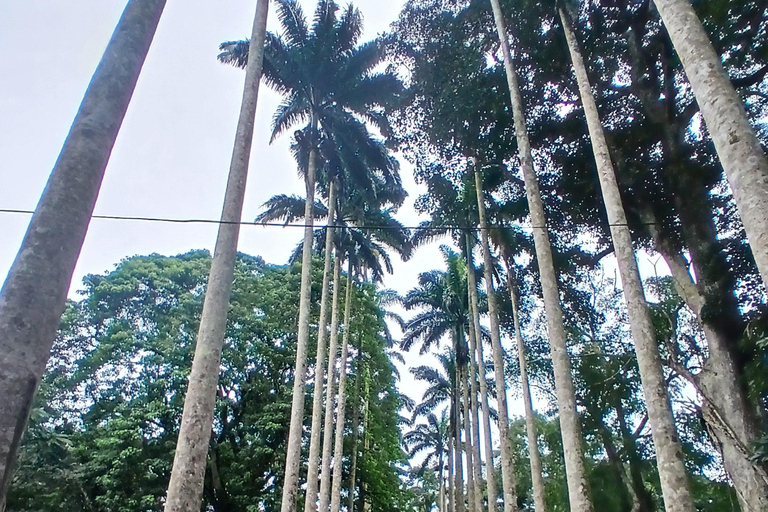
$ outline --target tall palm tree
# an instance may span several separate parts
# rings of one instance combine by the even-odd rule
[[[592,512],[593,510],[583,457],[580,422],[576,408],[576,402],[559,293],[550,240],[546,228],[546,218],[531,155],[531,146],[527,131],[524,105],[517,74],[510,50],[503,14],[498,0],[490,0],[501,49],[513,113],[516,138],[533,229],[534,244],[539,267],[550,342],[550,353],[552,358],[564,451],[570,507],[572,512]],[[487,244],[483,244],[484,262],[490,263],[490,254]]]
[[[683,66],[729,183],[764,284],[768,287],[768,160],[750,124],[744,106],[707,35],[689,0],[655,0],[655,4]]]
[[[665,506],[668,512],[691,512],[695,508],[686,473],[681,445],[679,441],[654,327],[645,298],[626,215],[604,132],[593,95],[585,63],[568,13],[560,6],[558,10],[565,34],[587,122],[595,160],[626,302],[654,443]]]
[[[264,47],[269,0],[260,0],[257,4],[252,37],[254,58],[248,63],[243,97],[222,215],[208,281],[193,362],[188,382],[182,418],[164,510],[168,512],[191,512],[199,509],[202,496],[208,447],[215,403],[221,356],[224,340],[237,248],[253,134],[259,87],[262,75]]]
[[[297,142],[306,148],[306,165],[299,163],[305,177],[307,226],[304,232],[302,278],[295,380],[281,511],[289,512],[295,511],[298,487],[309,328],[309,303],[312,232],[312,209],[323,141],[332,141],[336,147],[355,147],[361,153],[377,156],[368,127],[360,119],[370,122],[386,135],[389,129],[386,117],[381,114],[380,106],[399,93],[402,87],[393,73],[373,71],[383,57],[381,39],[358,45],[362,29],[362,15],[350,4],[341,16],[337,16],[338,6],[334,1],[318,1],[311,30],[297,0],[278,0],[278,13],[284,32],[280,35],[269,34],[265,62],[266,82],[284,96],[273,120],[273,139],[295,123],[308,121]],[[223,43],[221,61],[242,66],[248,57],[248,41]],[[319,428],[314,428],[311,443],[311,475],[309,508],[313,505],[312,496],[316,490],[317,456],[319,449]],[[321,401],[313,404],[313,422],[319,427]]]
[[[0,292],[0,394],[0,505],[4,500],[11,479],[12,467],[19,449],[37,388],[45,369],[64,307],[73,272],[83,243],[109,158],[165,6],[165,0],[130,0],[94,74],[31,221],[19,251]]]
[[[444,476],[447,447],[449,424],[445,409],[443,410],[439,419],[435,414],[430,412],[426,417],[426,423],[419,423],[411,430],[403,435],[403,441],[408,448],[408,452],[411,457],[426,452],[420,468],[423,469],[434,465],[439,480],[440,512],[445,512],[445,480]]]
[[[468,269],[474,268],[471,255],[467,248],[467,243],[471,244],[473,233],[455,229],[455,226],[471,226],[477,224],[476,207],[472,183],[464,182],[457,185],[448,178],[440,165],[429,170],[425,178],[428,191],[425,198],[431,206],[430,211],[431,219],[422,222],[419,229],[414,236],[414,245],[420,245],[431,241],[440,236],[451,233],[456,243],[464,249],[464,258]],[[484,449],[489,512],[495,511],[497,498],[496,482],[493,476],[493,452],[488,388],[481,340],[472,352],[476,357],[477,370],[479,378],[480,396],[485,440]],[[470,294],[470,302],[474,305],[467,311],[470,315],[470,331],[480,332],[477,287],[474,273],[467,272],[467,287]],[[479,453],[476,464],[480,465]],[[480,444],[478,435],[476,444]]]

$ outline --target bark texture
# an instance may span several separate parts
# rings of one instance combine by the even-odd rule
[[[259,85],[261,79],[269,0],[258,0],[250,47],[250,58],[247,66],[243,97],[222,214],[207,286],[195,351],[184,405],[182,418],[164,510],[168,512],[196,512],[200,509],[216,394],[238,243],[240,227],[253,135]]]
[[[321,436],[321,424],[323,420],[323,397],[325,370],[327,328],[329,312],[329,284],[332,268],[331,270],[333,247],[333,230],[329,227],[326,232],[323,278],[321,290],[321,302],[317,341],[312,417],[310,433],[310,447],[308,461],[307,486],[304,511],[309,512],[317,509],[319,464],[320,460]],[[328,224],[333,225],[334,221],[336,186],[332,180],[330,187],[328,201],[329,206],[328,215]],[[327,400],[332,400],[330,393]]]
[[[525,419],[528,448],[531,470],[535,512],[546,512],[546,491],[543,474],[543,468],[538,443],[538,437],[535,423],[536,417],[533,407],[527,371],[527,362],[525,346],[520,326],[517,305],[517,299],[511,266],[507,263],[508,284],[512,306],[513,320],[520,372],[525,414]]]
[[[669,34],[670,38],[681,61],[714,144],[730,186],[764,284],[768,285],[768,161],[751,126],[743,104],[731,82],[700,21],[688,0],[655,0],[656,6]]]
[[[12,468],[25,430],[37,387],[43,375],[64,307],[73,272],[88,228],[107,164],[165,5],[165,0],[131,0],[127,5],[89,85],[31,221],[21,246],[0,293],[0,504],[11,481]]]
[[[478,394],[477,373],[477,366],[475,350],[477,343],[477,334],[474,328],[472,317],[473,313],[471,293],[468,289],[468,299],[470,320],[468,325],[469,337],[469,378],[470,398],[469,402],[470,412],[468,420],[471,424],[472,443],[473,471],[475,503],[474,505],[476,512],[482,512],[483,481],[482,474],[482,461],[480,453],[480,434],[479,407],[477,401]]]
[[[362,343],[358,351],[356,366],[355,398],[352,422],[352,433],[353,437],[351,455],[350,484],[348,494],[348,512],[353,512],[354,508],[358,458],[359,446],[359,435],[360,403],[362,399],[361,395],[362,375],[363,371],[362,348]],[[365,408],[367,414],[367,398],[366,401],[366,406]]]
[[[475,165],[475,179],[484,268],[484,274],[490,321],[490,329],[495,376],[497,388],[498,421],[500,441],[504,503],[504,512],[513,512],[517,510],[517,502],[515,478],[511,444],[509,438],[509,425],[503,355],[503,350],[501,346],[498,312],[493,285],[493,263],[491,258],[489,236],[485,208],[485,201],[482,184],[482,171]]]
[[[475,348],[476,363],[478,368],[481,406],[485,441],[484,446],[484,452],[486,459],[486,476],[488,499],[488,512],[496,512],[498,495],[494,474],[494,465],[490,411],[488,396],[485,361],[483,351],[483,341],[479,335],[480,331],[477,286],[471,245],[468,240],[469,236],[467,234],[466,252],[468,271],[468,288],[470,295],[471,317],[472,329],[475,333],[477,341]]]
[[[341,288],[340,271],[341,259],[337,252],[334,265],[334,286],[332,304],[332,318],[330,334],[329,351],[327,392],[323,436],[322,461],[321,480],[319,502],[319,510],[325,512],[328,508],[330,501],[331,473],[331,464],[334,433],[334,422],[333,407],[335,402],[337,354],[338,350],[338,334],[339,330],[338,317],[339,296]]]
[[[675,423],[662,366],[657,339],[646,301],[633,247],[632,239],[604,132],[592,92],[583,57],[567,14],[560,7],[559,12],[567,41],[587,122],[603,198],[605,205],[628,313],[654,444],[665,507],[668,512],[692,512],[695,508],[685,469],[682,449],[676,431]]]
[[[564,452],[570,508],[572,512],[592,512],[593,508],[582,454],[580,421],[576,408],[576,403],[569,356],[551,245],[546,227],[546,219],[531,155],[531,147],[526,126],[524,106],[517,75],[511,55],[502,13],[498,0],[490,0],[502,51],[512,107],[519,154],[533,229],[534,244],[538,261],[550,343],[550,354],[552,359]]]
[[[349,258],[348,268],[342,343],[339,370],[338,404],[337,406],[336,427],[334,449],[334,463],[331,496],[331,512],[339,512],[341,499],[342,472],[344,431],[346,400],[346,385],[347,379],[346,370],[348,354],[351,313],[351,304],[354,296],[353,292],[354,282],[352,278],[352,265],[351,258]]]
[[[314,204],[315,183],[318,157],[316,148],[311,148],[309,156],[308,170],[305,178],[306,184],[306,199],[305,220],[306,224],[303,243],[301,285],[300,295],[297,348],[293,391],[283,490],[281,506],[281,512],[295,512],[297,508],[297,496],[299,484],[299,472],[304,408],[307,365],[307,347],[309,340],[309,333],[312,253],[313,215],[312,209]],[[316,122],[311,122],[313,129]]]

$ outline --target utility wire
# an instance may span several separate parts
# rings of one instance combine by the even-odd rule
[[[315,224],[310,225],[302,223],[268,222],[252,221],[227,221],[208,219],[195,219],[191,218],[185,219],[157,217],[107,215],[92,215],[91,219],[151,222],[183,224],[211,224],[215,225],[226,224],[234,224],[248,226],[277,227],[287,227],[304,228],[308,227],[321,228],[343,228],[352,227],[359,230],[390,230],[433,231],[461,230],[468,231],[481,231],[480,226],[441,225],[443,226],[406,226],[384,225],[355,225],[351,226],[343,225]],[[502,229],[549,229],[545,226],[504,225],[506,226],[489,226],[487,230]],[[1,214],[19,214],[30,215],[34,214],[34,210],[12,209],[0,209]],[[627,222],[607,225],[611,226],[628,226]],[[657,225],[660,223],[648,222],[640,225]]]

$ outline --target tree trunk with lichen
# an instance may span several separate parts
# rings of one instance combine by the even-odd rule
[[[126,7],[90,83],[31,221],[21,246],[0,293],[0,503],[2,503],[11,481],[12,470],[23,436],[36,391],[45,369],[66,302],[66,297],[110,156],[165,6],[165,0],[131,0]]]

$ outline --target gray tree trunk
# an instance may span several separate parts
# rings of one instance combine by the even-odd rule
[[[475,507],[476,512],[482,512],[483,481],[482,476],[482,461],[480,453],[480,432],[479,409],[477,401],[478,392],[477,377],[477,365],[475,349],[477,342],[477,334],[474,328],[472,317],[473,313],[471,290],[468,289],[469,319],[468,332],[469,330],[469,357],[470,415],[469,420],[471,424],[473,468]],[[468,272],[474,270],[468,268]],[[487,474],[491,475],[494,473],[490,472]]]
[[[330,310],[328,306],[333,246],[333,228],[326,228],[325,255],[321,296],[320,318],[318,328],[316,357],[312,420],[310,432],[310,446],[308,462],[307,489],[306,493],[304,511],[309,512],[317,510],[318,487],[318,479],[321,442],[321,424],[323,420],[323,397],[325,370],[327,325]],[[335,181],[331,181],[328,200],[329,207],[328,214],[328,226],[333,225],[335,212],[336,190]],[[332,370],[329,365],[329,385],[332,379]],[[327,400],[332,402],[333,398],[329,389]]]
[[[354,298],[353,289],[355,285],[352,275],[352,260],[351,255],[348,260],[347,287],[346,291],[343,332],[339,372],[339,379],[338,398],[334,452],[334,461],[331,497],[331,512],[339,512],[341,497],[342,474],[344,429],[346,402],[346,385],[347,377],[346,372],[348,353],[351,312],[351,304]]]
[[[471,434],[471,411],[469,394],[468,371],[468,365],[464,365],[461,371],[461,389],[462,399],[463,425],[465,438],[464,449],[466,458],[467,470],[467,483],[468,507],[470,512],[480,512],[476,496],[476,485],[475,476],[477,463],[474,456],[473,442],[473,438]]]
[[[509,424],[506,391],[506,382],[504,370],[503,350],[501,345],[498,312],[493,284],[493,264],[490,251],[489,237],[482,182],[482,170],[475,164],[475,180],[484,267],[484,277],[486,288],[490,321],[490,330],[496,383],[499,420],[498,421],[500,442],[504,504],[504,512],[513,512],[517,510],[517,502],[514,466],[511,443],[509,437]]]
[[[540,271],[540,277],[547,320],[550,351],[553,366],[565,461],[570,508],[571,512],[592,512],[593,508],[583,458],[580,420],[576,408],[576,403],[562,310],[550,242],[546,226],[546,219],[531,155],[531,147],[527,132],[524,106],[517,75],[511,55],[503,17],[498,0],[491,0],[493,12],[502,52],[513,112],[519,155],[533,229],[534,244]]]
[[[302,267],[298,327],[297,349],[290,424],[286,458],[284,483],[281,506],[281,512],[296,512],[299,480],[300,453],[301,453],[307,365],[307,348],[309,340],[309,327],[311,303],[311,275],[312,257],[313,211],[317,162],[318,157],[316,147],[310,150],[307,174],[305,178],[306,189],[305,226],[302,257]],[[316,124],[314,117],[311,123],[313,130]]]
[[[707,342],[708,356],[700,373],[693,375],[678,369],[696,388],[703,398],[703,414],[719,444],[725,468],[733,483],[742,512],[748,512],[768,510],[768,476],[762,468],[749,460],[750,446],[761,436],[750,414],[728,346],[728,342],[704,322],[700,322]],[[662,253],[671,271],[678,293],[695,315],[700,318],[704,300],[697,286],[693,281],[682,258],[668,250],[669,249],[656,238],[657,250]]]
[[[468,289],[470,294],[472,329],[475,333],[476,338],[475,353],[479,377],[481,406],[485,439],[484,450],[486,461],[486,476],[488,499],[488,512],[496,512],[498,495],[494,474],[493,444],[492,439],[490,411],[488,396],[485,361],[483,351],[483,342],[480,331],[477,286],[471,245],[469,241],[469,235],[465,236],[466,244],[466,253],[468,272]]]
[[[515,284],[511,266],[508,259],[504,257],[507,268],[507,281],[510,293],[510,298],[512,305],[513,321],[518,355],[525,412],[525,419],[529,457],[531,469],[533,493],[534,497],[534,507],[536,512],[546,512],[546,491],[543,473],[543,468],[538,443],[538,437],[535,423],[536,417],[533,407],[527,370],[527,362],[525,346],[521,331],[518,312],[517,297],[515,290]]]
[[[564,30],[587,122],[595,160],[623,288],[650,423],[666,512],[692,512],[695,508],[686,473],[681,445],[678,440],[673,413],[664,376],[657,339],[645,297],[625,212],[604,132],[592,93],[585,63],[567,14],[560,7],[559,12]]]
[[[350,482],[348,494],[348,512],[353,512],[355,499],[356,477],[358,461],[359,443],[359,432],[360,404],[363,399],[361,393],[363,366],[362,355],[363,357],[362,345],[358,350],[356,369],[355,398],[352,422],[352,432],[353,436],[351,457],[352,457],[350,473]],[[365,408],[367,413],[367,397]]]
[[[456,365],[456,384],[453,391],[454,427],[453,431],[455,448],[455,455],[454,462],[455,466],[454,473],[455,482],[454,489],[454,498],[456,505],[456,512],[466,512],[466,503],[464,489],[463,458],[463,448],[461,439],[460,406],[460,394],[458,370],[458,365]]]
[[[268,0],[260,0],[257,4],[247,66],[243,97],[223,209],[206,291],[193,362],[190,374],[181,423],[164,510],[168,512],[198,512],[200,508],[213,415],[233,277],[252,141],[259,86],[261,80],[268,9]]]
[[[449,503],[449,512],[456,512],[455,486],[454,471],[454,458],[455,453],[453,435],[449,428],[448,443],[448,487],[447,492]]]
[[[743,104],[731,82],[700,21],[688,0],[654,0],[657,8],[685,70],[705,122],[711,135],[746,231],[756,262],[764,283],[768,286],[768,161],[750,124]]]
[[[0,503],[2,503],[11,481],[12,470],[27,423],[37,387],[44,373],[78,257],[82,247],[107,164],[165,5],[165,0],[130,0],[127,5],[90,83],[31,221],[21,246],[0,293]]]
[[[338,355],[338,339],[339,327],[338,322],[339,316],[338,311],[341,286],[340,272],[341,258],[337,251],[335,260],[333,300],[328,369],[328,382],[327,386],[323,438],[322,461],[321,481],[319,501],[319,510],[325,512],[328,508],[330,501],[331,475],[331,464],[334,433],[334,407],[336,396],[336,370]]]

